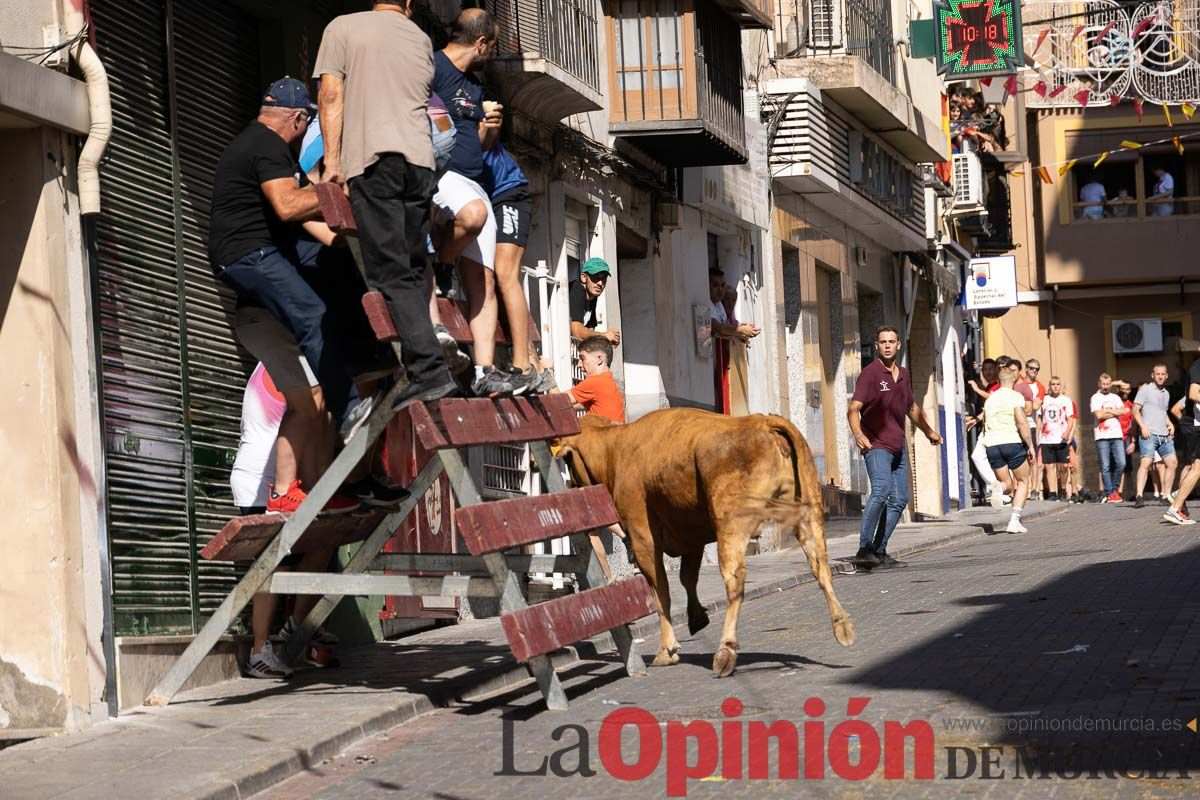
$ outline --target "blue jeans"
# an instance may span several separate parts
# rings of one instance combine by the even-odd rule
[[[1100,469],[1106,495],[1111,495],[1119,487],[1121,478],[1125,467],[1125,441],[1121,438],[1096,440],[1096,444]]]
[[[870,491],[864,511],[860,531],[860,549],[872,550],[878,554],[886,552],[887,544],[909,500],[909,463],[906,447],[901,453],[895,454],[883,449],[870,449],[864,457],[870,483]]]

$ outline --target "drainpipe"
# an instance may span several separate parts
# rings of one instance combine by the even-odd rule
[[[80,202],[80,214],[93,215],[100,212],[100,189],[99,162],[107,147],[112,132],[112,113],[107,75],[104,66],[86,38],[82,37],[71,50],[71,55],[84,74],[89,101],[90,121],[89,133],[78,162],[78,187]],[[81,0],[64,0],[65,10],[66,34],[68,39],[75,37],[85,26],[85,16]]]

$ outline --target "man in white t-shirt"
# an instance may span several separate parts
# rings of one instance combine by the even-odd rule
[[[1082,206],[1082,215],[1084,219],[1093,220],[1103,219],[1104,213],[1104,204],[1107,200],[1107,193],[1103,184],[1094,177],[1080,189],[1079,198],[1081,202],[1090,204]]]
[[[1172,201],[1175,187],[1172,175],[1163,168],[1156,168],[1152,171],[1156,178],[1156,182],[1153,188],[1153,195],[1147,199],[1151,216],[1172,216],[1174,211],[1174,205]]]
[[[1098,380],[1098,391],[1091,397],[1090,406],[1094,421],[1094,433],[1101,476],[1106,496],[1102,502],[1119,503],[1123,500],[1118,489],[1125,465],[1125,445],[1119,417],[1126,412],[1124,402],[1118,394],[1112,391],[1112,377],[1107,373],[1102,373]]]
[[[1047,395],[1042,402],[1039,436],[1041,462],[1045,468],[1049,491],[1047,500],[1061,500],[1071,502],[1073,492],[1069,474],[1070,452],[1070,442],[1074,436],[1076,423],[1073,400],[1062,393],[1063,385],[1059,376],[1053,376],[1050,381]]]

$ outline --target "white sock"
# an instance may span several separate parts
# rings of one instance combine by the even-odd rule
[[[1022,514],[1023,508],[1012,507],[1012,519],[1019,521]]]
[[[484,367],[477,365],[474,368],[476,380],[482,379],[484,375]]]

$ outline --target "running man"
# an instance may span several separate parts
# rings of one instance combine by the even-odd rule
[[[1013,389],[1019,375],[1018,370],[1001,370],[1000,377],[1001,388],[992,393],[985,403],[983,413],[985,432],[983,438],[989,463],[999,479],[1008,489],[1012,497],[1011,517],[1005,531],[1011,534],[1028,532],[1021,522],[1023,507],[1029,493],[1031,468],[1035,455],[1026,412],[1026,398]]]

